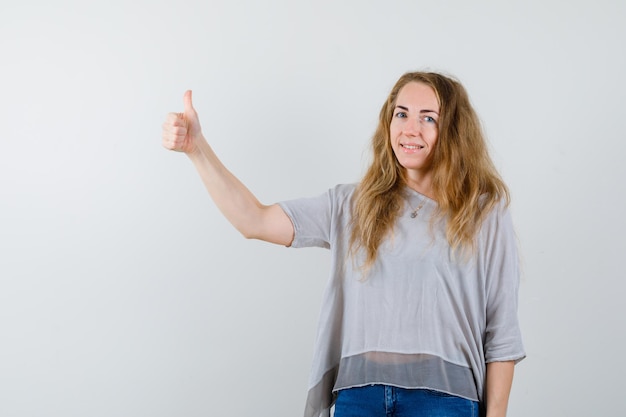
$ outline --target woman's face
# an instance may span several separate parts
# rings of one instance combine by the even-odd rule
[[[409,180],[421,182],[430,172],[431,162],[438,135],[438,121],[440,108],[435,92],[430,86],[417,82],[409,82],[399,91],[390,126],[390,138],[393,151],[400,165],[406,169]]]

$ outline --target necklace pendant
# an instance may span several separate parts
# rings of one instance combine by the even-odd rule
[[[418,207],[413,210],[410,214],[410,218],[414,218],[413,219],[417,217],[420,210],[421,210],[425,203],[425,198],[419,205]]]

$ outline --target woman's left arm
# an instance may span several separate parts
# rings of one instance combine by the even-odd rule
[[[509,397],[511,389],[514,371],[514,361],[504,361],[502,362],[491,362],[487,364],[485,402],[486,400],[486,417],[505,417],[507,409]]]

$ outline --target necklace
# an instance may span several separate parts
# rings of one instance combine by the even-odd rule
[[[419,212],[423,207],[426,201],[426,199],[423,199],[419,205],[418,206],[418,207],[413,210],[410,215],[411,218],[415,218],[417,217]]]

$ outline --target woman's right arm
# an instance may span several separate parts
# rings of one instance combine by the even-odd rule
[[[233,226],[245,237],[251,239],[258,239],[273,243],[289,246],[294,238],[294,230],[292,222],[279,205],[263,205],[257,199],[221,162],[205,139],[202,133],[197,112],[193,109],[191,91],[187,91],[184,96],[184,113],[169,113],[163,126],[163,146],[168,149],[186,153],[196,168],[206,188],[216,205]]]

